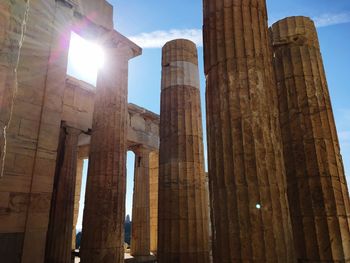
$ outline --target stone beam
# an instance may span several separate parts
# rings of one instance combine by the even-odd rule
[[[96,88],[89,84],[75,79],[71,77],[67,77],[64,100],[63,112],[62,119],[68,124],[86,131],[92,129],[92,117],[96,92]],[[129,103],[128,105],[127,130],[127,140],[129,148],[140,145],[155,150],[159,150],[159,115],[156,114],[136,105]],[[89,134],[84,136],[81,136],[79,145],[90,145],[90,138]]]

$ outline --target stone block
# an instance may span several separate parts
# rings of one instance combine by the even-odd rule
[[[22,101],[27,101],[25,102],[30,103],[36,105],[41,106],[43,101],[43,96],[44,92],[43,89],[38,88],[38,86],[31,85],[21,84],[17,91],[16,96],[16,98]]]
[[[12,176],[12,174],[10,173],[6,173],[6,171],[1,180],[0,188],[0,192],[8,191],[11,192],[21,192],[25,193],[29,192],[30,186],[30,178],[27,176]]]
[[[36,121],[33,121],[25,119],[21,119],[20,122],[20,126],[19,133],[18,135],[27,139],[36,140],[38,139],[39,125],[40,124]]]
[[[22,245],[24,236],[23,233],[19,233],[13,232],[15,233],[0,233],[0,257],[3,262],[12,263],[21,263]],[[1,9],[1,5],[0,3],[0,7]]]
[[[73,87],[69,87],[71,86],[66,85],[64,93],[64,105],[70,106],[73,107],[74,105],[74,100],[75,88]]]
[[[59,136],[60,128],[59,124],[54,125],[46,124],[42,124],[40,128],[40,131],[38,143],[38,147],[44,150],[55,152],[57,151],[58,141]]]
[[[18,153],[18,154],[15,155],[15,159],[13,168],[11,170],[7,170],[13,175],[17,175],[26,176],[30,177],[32,173],[34,162],[34,157],[32,156],[27,155]]]
[[[7,209],[9,204],[10,197],[10,193],[8,192],[0,192],[0,211],[3,211]]]
[[[21,263],[33,263],[44,262],[45,251],[46,237],[47,228],[41,228],[43,229],[27,230],[26,230],[24,242],[23,247],[23,254]]]
[[[16,99],[14,103],[13,115],[22,119],[22,118],[25,119],[39,122],[41,114],[41,106],[37,105],[24,101],[17,99]]]
[[[1,218],[0,233],[5,233],[20,232],[24,232],[25,228],[26,213],[12,213],[7,210],[5,213],[1,213],[0,218]]]
[[[45,107],[44,108],[42,114],[42,123],[47,124],[53,125],[55,126],[60,125],[62,118],[62,112],[60,111],[56,111],[49,109]]]
[[[29,193],[17,192],[11,192],[9,197],[9,204],[8,208],[10,213],[24,213],[27,211],[29,204]]]
[[[104,27],[107,29],[112,30],[113,28],[113,8],[111,4],[104,0],[72,0],[78,5],[77,10],[80,14],[81,14],[85,16],[90,20],[96,24]]]

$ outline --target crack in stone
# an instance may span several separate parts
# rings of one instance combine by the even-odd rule
[[[19,41],[18,49],[18,53],[14,70],[14,82],[12,96],[11,100],[10,107],[9,117],[7,122],[4,126],[3,131],[3,135],[2,133],[4,143],[3,144],[3,148],[0,157],[1,159],[0,176],[1,179],[4,175],[5,162],[7,145],[7,130],[11,123],[13,112],[13,110],[14,104],[18,89],[18,69],[21,52],[22,47],[25,36],[26,29],[26,25],[30,8],[30,0],[26,0],[26,6],[21,26],[21,35]]]

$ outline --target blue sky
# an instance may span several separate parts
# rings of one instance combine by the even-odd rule
[[[205,105],[204,101],[205,89],[205,83],[203,71],[203,50],[201,40],[202,14],[202,0],[179,0],[175,1],[153,0],[109,0],[114,7],[114,24],[116,30],[129,37],[143,48],[143,55],[130,61],[129,82],[129,101],[159,114],[160,101],[161,53],[161,46],[168,40],[175,38],[189,38],[196,42],[198,46],[201,81],[201,87],[203,118],[203,127],[205,127]],[[287,16],[300,15],[308,16],[314,19],[317,25],[322,52],[337,126],[346,173],[350,182],[350,86],[350,0],[267,0],[270,24]],[[128,157],[128,187],[126,213],[131,214],[133,178],[133,157],[129,152]]]

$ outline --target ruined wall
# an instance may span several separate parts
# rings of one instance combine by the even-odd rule
[[[1,115],[4,114],[9,121],[6,131],[6,153],[3,176],[0,182],[0,191],[2,198],[0,224],[0,247],[7,247],[8,254],[1,253],[0,257],[6,261],[21,262],[43,262],[47,226],[49,214],[53,179],[56,162],[56,155],[59,131],[61,122],[62,101],[67,62],[69,34],[68,28],[73,14],[72,8],[59,1],[33,0],[31,1],[11,1],[8,6],[10,21],[10,27],[6,37],[10,39],[7,45],[2,54],[9,61],[3,61],[4,65],[8,67],[8,74],[2,79],[6,79],[4,88],[11,91],[9,96],[0,96],[12,105],[1,106]],[[23,41],[21,47],[17,44],[21,37]],[[17,241],[11,243],[9,239]],[[15,53],[11,52],[14,47]]]
[[[105,31],[113,28],[112,7],[105,0],[86,1],[57,0],[29,0],[25,1],[1,1],[0,6],[0,164],[1,177],[0,182],[0,259],[5,262],[43,262],[53,183],[56,161],[58,139],[65,99],[70,94],[65,94],[66,71],[70,33],[72,29],[77,30],[82,34],[86,33],[97,38],[109,32]],[[79,105],[78,110],[80,123],[73,123],[73,127],[85,129],[84,124],[91,109],[86,109],[84,105]],[[118,36],[120,41],[127,42],[126,38],[114,31],[111,33]]]

